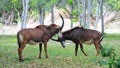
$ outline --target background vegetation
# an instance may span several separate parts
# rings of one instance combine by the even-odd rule
[[[39,18],[40,24],[44,24],[44,19],[46,14],[51,13],[51,20],[53,24],[54,22],[54,8],[58,8],[58,9],[62,10],[68,14],[69,14],[69,18],[71,19],[71,29],[73,26],[73,22],[79,22],[80,24],[81,25],[85,27],[85,28],[89,28],[90,27],[90,23],[92,23],[96,29],[97,27],[98,22],[101,18],[101,21],[102,25],[101,23],[102,32],[104,32],[104,28],[105,22],[104,24],[105,15],[109,14],[113,12],[116,12],[115,16],[111,19],[109,20],[111,21],[116,19],[116,15],[118,14],[119,16],[120,5],[120,1],[118,0],[1,0],[0,3],[0,23],[8,25],[11,24],[19,23],[17,22],[21,19],[21,20],[20,24],[21,22],[22,24],[21,28],[25,28],[26,27],[26,23],[27,21],[26,17],[29,18],[31,18],[35,20]],[[118,15],[117,18],[118,20]]]

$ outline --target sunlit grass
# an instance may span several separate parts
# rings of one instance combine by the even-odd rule
[[[23,58],[25,61],[21,63],[21,62],[18,61],[18,55],[17,50],[18,46],[17,44],[16,37],[15,35],[11,35],[7,36],[6,35],[2,35],[1,37],[0,35],[0,68],[89,68],[87,67],[92,68],[98,68],[99,66],[97,62],[101,59],[103,58],[99,55],[100,56],[96,56],[96,50],[94,46],[95,45],[84,45],[84,50],[88,55],[89,56],[84,56],[82,52],[80,50],[80,46],[78,52],[78,56],[74,56],[75,53],[74,52],[75,46],[76,45],[71,42],[68,42],[70,43],[65,45],[67,45],[66,48],[62,48],[61,44],[50,40],[48,44],[48,54],[49,58],[47,60],[45,57],[44,48],[43,46],[42,54],[42,58],[40,59],[38,59],[39,52],[39,48],[38,45],[32,45],[34,46],[28,45],[26,46],[23,52]],[[118,35],[106,35],[103,40],[102,43],[102,45],[108,47],[112,47],[116,50],[117,56],[120,56],[120,43],[119,45],[120,40],[120,36]],[[100,68],[106,68],[106,66],[102,67]]]

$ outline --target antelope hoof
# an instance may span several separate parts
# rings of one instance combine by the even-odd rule
[[[41,59],[41,57],[38,58]]]
[[[46,58],[49,58],[47,55]]]
[[[24,60],[19,60],[20,62],[24,62]]]

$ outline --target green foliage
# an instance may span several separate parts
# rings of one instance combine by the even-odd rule
[[[3,11],[8,11],[10,8],[11,7],[7,5],[10,5],[10,0],[1,0],[0,3],[0,10]]]
[[[29,3],[30,9],[32,9],[34,11],[38,10],[38,8],[40,8],[44,6],[44,8],[46,4],[46,0],[31,0]]]
[[[21,5],[21,1],[17,0],[1,0],[0,3],[0,10],[3,11],[9,11],[14,9],[14,7],[18,8],[22,6],[19,5]]]
[[[69,2],[70,6],[73,2],[73,0],[68,0],[68,4]]]
[[[112,10],[119,10],[120,8],[120,1],[118,0],[106,0],[106,1]]]
[[[102,50],[101,48],[101,53],[102,57],[108,57],[112,55],[113,53],[115,56],[115,52],[113,51],[116,51],[112,48],[103,48]]]
[[[22,9],[21,3],[22,5],[21,0],[1,0],[0,3],[0,15],[1,17],[3,13],[6,13],[7,15],[8,16],[12,11],[14,15],[13,21],[16,22],[16,18],[18,18],[18,14],[19,16],[22,12],[22,11],[21,7]],[[7,17],[6,16],[6,18],[7,18]]]
[[[115,68],[119,68],[120,66],[120,58],[119,56],[116,60],[115,64]]]
[[[73,17],[74,16],[78,15],[77,12],[77,10],[75,8],[72,12]]]
[[[74,23],[78,22],[78,19],[74,19],[76,18],[72,19],[73,24]]]
[[[78,17],[77,19],[78,14],[76,9],[75,8],[72,12],[73,19],[72,20],[73,24],[75,22],[78,22]]]
[[[109,64],[105,61],[101,60],[98,62],[100,66],[104,65],[108,65]]]
[[[99,61],[99,64],[101,67],[102,65],[109,65],[109,68],[119,68],[120,67],[120,57],[116,59],[117,55],[116,55],[116,50],[112,48],[107,48],[105,47],[101,51],[100,53],[101,53],[102,56],[105,60],[103,61],[103,60],[101,60]],[[106,61],[105,61],[106,60]]]
[[[50,11],[52,5],[56,5],[59,1],[60,0],[31,0],[29,4],[32,10],[36,12],[36,9],[38,12],[38,8],[44,7],[47,11]]]
[[[20,4],[21,5],[22,4],[21,1],[17,0],[11,0],[11,4],[15,7],[17,8],[21,8]]]

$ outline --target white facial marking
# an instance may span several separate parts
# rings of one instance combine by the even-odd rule
[[[62,38],[63,36],[61,32],[59,32],[58,35],[59,38]]]

